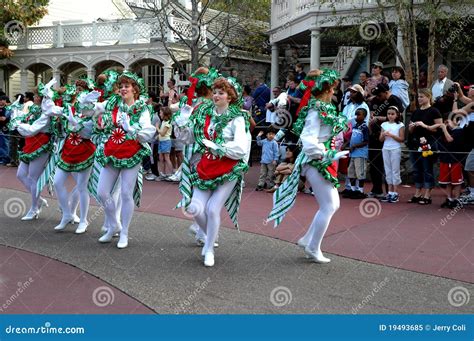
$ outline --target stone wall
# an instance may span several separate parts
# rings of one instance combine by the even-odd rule
[[[269,85],[270,83],[270,76],[271,66],[270,62],[266,63],[264,62],[255,61],[240,59],[231,59],[224,62],[220,59],[216,58],[217,59],[211,59],[211,65],[216,66],[221,65],[218,70],[222,73],[228,76],[231,75],[237,78],[239,82],[243,85],[249,84],[253,90],[254,88],[254,81],[263,81]]]

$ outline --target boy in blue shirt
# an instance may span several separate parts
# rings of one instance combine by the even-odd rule
[[[350,142],[350,161],[348,171],[348,175],[350,179],[352,192],[350,193],[349,198],[356,199],[366,198],[366,194],[364,194],[363,189],[366,174],[368,154],[369,130],[365,122],[365,119],[367,115],[367,110],[363,108],[356,109]],[[356,186],[356,178],[359,182],[359,186]]]
[[[273,178],[276,165],[279,158],[279,152],[278,143],[274,139],[276,134],[276,130],[272,127],[268,127],[266,135],[267,138],[263,140],[260,139],[264,132],[261,130],[257,136],[257,145],[262,147],[262,151],[260,175],[258,185],[255,190],[258,191],[262,191],[266,184],[267,188],[272,188],[274,185]]]

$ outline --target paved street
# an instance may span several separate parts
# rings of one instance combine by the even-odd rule
[[[230,228],[222,228],[215,268],[204,268],[198,248],[187,234],[188,222],[179,210],[171,210],[177,199],[177,186],[169,183],[146,183],[142,207],[135,213],[130,232],[130,247],[120,251],[114,244],[102,245],[98,243],[103,216],[97,205],[91,207],[90,215],[91,224],[86,235],[74,235],[74,226],[62,233],[54,233],[53,228],[60,218],[55,199],[48,198],[50,204],[36,221],[24,222],[11,216],[20,215],[11,209],[16,201],[21,212],[29,199],[14,178],[14,171],[2,167],[0,226],[0,305],[5,302],[3,313],[193,313],[336,313],[341,314],[364,313],[472,313],[473,275],[473,207],[458,211],[444,225],[440,219],[451,212],[434,206],[423,208],[406,204],[377,206],[378,215],[360,212],[359,201],[344,199],[323,243],[323,249],[333,261],[328,265],[320,265],[309,262],[294,242],[303,232],[313,215],[316,207],[310,195],[299,195],[296,208],[278,231],[262,221],[271,204],[270,195],[253,191],[252,172],[258,167],[253,167],[248,177],[240,221],[242,233]],[[229,226],[228,218],[223,224]]]

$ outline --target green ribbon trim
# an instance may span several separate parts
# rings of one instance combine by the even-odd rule
[[[127,167],[127,169],[132,168],[138,164],[141,163],[144,157],[151,155],[150,149],[144,147],[138,151],[135,155],[127,159],[118,159],[113,156],[105,156],[103,147],[96,149],[96,161],[104,167],[108,164],[111,163],[114,168],[122,169]]]
[[[18,152],[18,156],[20,160],[26,163],[28,163],[34,160],[39,157],[42,153],[47,153],[51,151],[53,146],[50,142],[48,142],[43,145],[32,153],[25,153],[21,151]]]
[[[87,169],[92,166],[92,165],[94,161],[94,153],[92,153],[90,157],[82,162],[74,164],[64,162],[60,157],[57,164],[58,167],[64,171],[69,172],[80,172]]]
[[[249,167],[247,163],[242,160],[240,160],[233,168],[230,172],[223,175],[217,178],[210,180],[203,180],[199,178],[197,173],[193,173],[190,177],[193,185],[194,186],[202,190],[215,190],[218,186],[224,184],[222,183],[229,182],[235,180],[241,180],[244,173],[248,171]]]

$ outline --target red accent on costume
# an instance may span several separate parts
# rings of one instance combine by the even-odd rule
[[[116,106],[112,112],[112,118],[113,122],[116,127],[112,134],[107,141],[104,146],[104,155],[108,157],[109,156],[113,156],[118,159],[127,159],[132,157],[140,151],[141,147],[140,143],[136,140],[125,140],[125,132],[117,123],[118,107]],[[120,142],[123,136],[124,141]]]
[[[32,153],[44,145],[48,143],[50,139],[50,135],[46,133],[39,133],[34,136],[28,137],[25,138],[25,144],[23,148],[22,152],[28,154]]]
[[[307,87],[302,98],[300,102],[300,104],[296,112],[296,115],[297,117],[301,109],[307,105],[311,97],[311,94],[312,88],[315,84],[315,81],[313,80],[308,81],[304,80],[301,82]]]
[[[78,144],[74,144],[77,140],[75,137],[71,138],[71,135],[79,135],[74,133],[71,133],[68,138],[65,142],[62,151],[61,158],[65,163],[72,164],[77,164],[85,161],[95,152],[96,146],[88,139],[82,139],[81,137],[81,142]]]
[[[233,167],[238,163],[238,160],[234,160],[224,156],[221,158],[218,157],[206,150],[202,157],[197,166],[197,172],[200,179],[205,180],[211,180],[221,176],[228,173],[232,171]],[[211,140],[208,130],[211,120],[211,116],[207,115],[204,127],[204,134],[207,139]],[[216,132],[214,132],[213,138],[217,137],[216,136]]]
[[[192,100],[194,99],[195,95],[195,91],[199,80],[197,78],[191,77],[189,79],[191,85],[187,91],[187,105],[192,105]]]
[[[94,90],[99,92],[100,94],[100,98],[99,96],[98,102],[103,102],[105,100],[104,95],[105,93],[104,89],[96,87],[95,89],[94,87]]]

